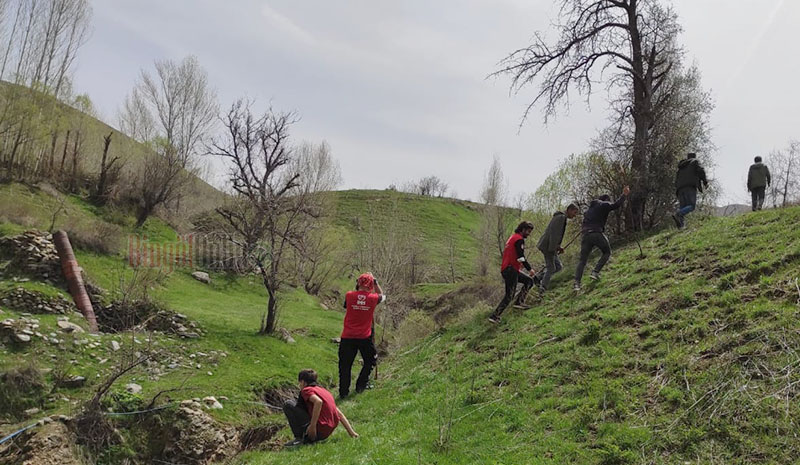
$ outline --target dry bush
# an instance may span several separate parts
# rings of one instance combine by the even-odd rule
[[[395,346],[402,347],[408,346],[432,334],[436,329],[436,325],[434,321],[430,316],[419,310],[412,310],[400,324],[395,332]]]
[[[80,249],[102,254],[111,255],[118,253],[121,249],[123,240],[123,236],[121,228],[115,225],[103,222],[95,222],[90,224],[82,223],[75,223],[66,226],[66,230],[73,246]]]
[[[42,407],[46,393],[46,386],[41,372],[35,367],[31,365],[23,367],[11,369],[0,374],[0,415],[9,416],[15,418],[20,418],[24,410],[35,407]]]

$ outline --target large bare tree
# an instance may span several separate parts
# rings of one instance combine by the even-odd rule
[[[209,152],[223,159],[229,165],[228,184],[233,194],[232,201],[216,210],[224,220],[224,237],[237,246],[243,259],[259,273],[268,295],[267,310],[262,318],[260,333],[269,334],[275,331],[279,309],[278,292],[285,278],[285,260],[291,248],[296,247],[302,239],[305,214],[309,214],[307,200],[302,190],[300,167],[293,162],[294,150],[289,143],[289,129],[296,119],[292,113],[277,113],[271,109],[261,116],[254,115],[249,102],[239,99],[221,119],[225,129],[222,136],[213,140]]]
[[[661,86],[665,84],[675,61],[682,54],[675,41],[680,29],[674,11],[659,0],[559,0],[560,6],[557,41],[550,43],[538,32],[533,44],[509,54],[495,74],[509,74],[512,78],[512,90],[516,92],[530,84],[538,83],[540,89],[525,112],[525,118],[536,104],[543,104],[545,119],[555,115],[562,104],[569,104],[570,90],[576,90],[588,99],[598,81],[604,79],[613,99],[621,94],[628,97],[625,103],[626,115],[633,121],[634,135],[629,167],[632,179],[631,214],[631,225],[638,230],[642,227],[644,212],[650,188],[648,184],[648,150],[649,134],[654,122],[654,97]]]
[[[155,209],[173,201],[179,196],[184,186],[199,170],[198,158],[214,123],[218,110],[216,95],[208,82],[207,74],[195,57],[185,57],[180,63],[171,60],[155,61],[155,74],[142,70],[140,78],[120,109],[119,119],[122,130],[139,141],[151,145],[153,152],[141,166],[135,178],[135,185],[131,190],[137,199],[137,227],[142,225]]]
[[[791,141],[786,149],[773,151],[766,160],[773,177],[769,192],[774,207],[785,207],[795,203],[800,202],[800,141]]]

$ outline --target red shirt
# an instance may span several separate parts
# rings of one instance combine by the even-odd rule
[[[519,257],[515,248],[516,241],[525,240],[520,233],[513,233],[506,243],[503,254],[503,258],[501,266],[501,271],[506,269],[509,265],[517,271],[521,269],[522,264],[518,260]]]
[[[317,424],[317,439],[324,439],[330,436],[339,423],[339,417],[334,399],[331,393],[321,386],[307,386],[301,390],[301,395],[306,404],[309,416],[313,414],[313,403],[309,401],[312,394],[317,395],[323,402]]]
[[[341,338],[354,339],[368,339],[372,334],[372,328],[374,312],[378,304],[383,301],[383,296],[376,293],[370,293],[366,291],[351,291],[346,294],[345,304],[346,312]]]

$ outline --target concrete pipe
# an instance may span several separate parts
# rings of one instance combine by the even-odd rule
[[[89,324],[90,331],[94,333],[98,332],[98,326],[91,302],[85,288],[82,277],[80,268],[76,259],[67,234],[64,230],[60,230],[53,234],[54,243],[61,261],[62,271],[67,282],[69,290],[76,305]]]

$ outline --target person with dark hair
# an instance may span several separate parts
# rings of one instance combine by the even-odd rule
[[[529,290],[535,283],[534,278],[536,274],[526,259],[524,253],[524,240],[529,236],[533,229],[533,224],[527,221],[523,221],[517,227],[506,243],[502,257],[501,272],[505,286],[505,294],[498,306],[490,316],[489,321],[495,324],[500,323],[500,316],[513,299],[518,281],[524,285],[517,295],[515,302],[515,307],[524,309],[524,302]],[[527,275],[520,272],[523,266],[527,271]]]
[[[317,383],[318,375],[313,369],[304,369],[298,373],[298,382],[300,389],[300,393],[297,399],[288,401],[282,407],[295,439],[285,445],[292,446],[311,443],[327,439],[341,422],[351,437],[358,438],[359,436],[354,430],[346,417],[336,405],[333,397],[330,392]]]
[[[570,204],[564,212],[556,211],[540,239],[536,247],[544,254],[545,266],[536,277],[540,279],[539,290],[541,296],[548,288],[553,275],[562,269],[562,264],[558,256],[565,251],[561,246],[566,229],[568,219],[575,218],[579,212],[579,208],[574,204]]]
[[[769,169],[762,161],[761,156],[756,156],[754,160],[754,164],[750,166],[748,174],[747,189],[751,193],[752,201],[752,211],[762,210],[764,204],[766,188],[771,185],[771,175]]]
[[[349,396],[351,380],[351,371],[356,355],[360,353],[363,360],[363,366],[356,382],[356,392],[360,393],[367,389],[371,370],[376,365],[377,353],[374,344],[373,333],[374,313],[377,306],[385,301],[386,297],[377,281],[371,273],[364,273],[357,279],[355,291],[348,292],[345,297],[344,307],[346,311],[338,352],[339,360],[339,390],[340,400]]]
[[[592,280],[599,280],[601,271],[611,256],[611,249],[608,239],[604,234],[609,212],[619,209],[623,204],[630,191],[629,187],[625,186],[621,195],[614,204],[610,202],[611,197],[605,194],[592,201],[584,215],[581,231],[582,237],[580,259],[576,269],[574,290],[579,291],[581,287],[582,276],[592,250],[596,247],[601,251],[602,255],[590,276]]]
[[[679,162],[675,180],[676,195],[679,202],[679,207],[676,212],[672,215],[677,227],[681,229],[685,227],[685,216],[695,210],[697,202],[697,191],[703,192],[703,189],[708,187],[708,182],[705,171],[702,166],[698,161],[695,153],[689,153],[686,159]]]

